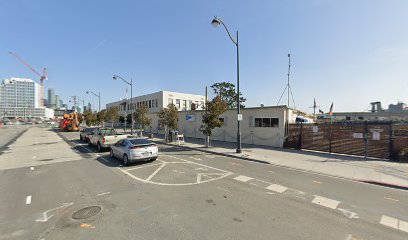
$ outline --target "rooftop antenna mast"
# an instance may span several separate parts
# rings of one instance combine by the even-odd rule
[[[293,104],[295,109],[296,107],[292,91],[291,92],[290,81],[290,75],[291,61],[291,57],[289,52],[288,57],[288,66],[287,81],[287,85],[285,87],[284,91],[283,91],[281,96],[278,101],[277,105],[279,105],[280,101],[282,98],[286,90],[287,90],[287,106],[290,107],[290,94],[292,97]]]

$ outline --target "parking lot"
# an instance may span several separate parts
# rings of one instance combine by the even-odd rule
[[[406,239],[404,227],[407,195],[404,191],[394,190],[301,172],[260,163],[249,162],[238,159],[158,143],[160,155],[156,161],[141,162],[125,166],[120,159],[110,158],[108,151],[101,152],[79,140],[79,133],[60,132],[47,128],[32,127],[6,148],[0,156],[0,181],[7,183],[0,188],[0,239],[40,239],[246,239],[250,238],[265,239],[314,239],[318,238],[341,239]],[[396,218],[400,226],[393,226]],[[28,149],[36,154],[30,155]],[[353,198],[346,197],[352,193]]]

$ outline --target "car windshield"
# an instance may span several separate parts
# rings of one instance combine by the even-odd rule
[[[108,136],[115,135],[118,133],[113,129],[101,129],[100,131],[103,135]]]
[[[147,139],[130,139],[129,141],[134,145],[142,145],[153,144],[153,142]]]

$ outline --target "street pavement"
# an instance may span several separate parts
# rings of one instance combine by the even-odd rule
[[[0,156],[0,239],[203,239],[404,239],[408,237],[408,191],[366,184],[257,162],[250,162],[231,157],[160,144],[160,155],[158,160],[124,166],[120,160],[110,158],[108,152],[97,153],[93,147],[79,141],[79,133],[54,132],[49,129],[32,127],[20,136],[18,140],[4,148],[7,153]],[[25,147],[33,150],[19,154]],[[34,155],[47,161],[33,159]],[[15,154],[13,158],[3,155]],[[39,150],[37,146],[48,146]],[[0,138],[4,137],[0,128]]]

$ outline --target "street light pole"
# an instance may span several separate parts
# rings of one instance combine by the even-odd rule
[[[241,133],[240,124],[241,118],[240,120],[241,115],[240,106],[240,90],[239,65],[239,46],[238,35],[238,31],[236,31],[236,40],[232,37],[228,29],[221,19],[217,18],[219,17],[214,17],[211,24],[215,27],[217,27],[221,25],[223,25],[223,26],[227,32],[228,35],[236,47],[237,57],[237,92],[236,96],[237,112],[237,146],[236,150],[237,154],[242,152],[241,143]]]
[[[113,78],[113,80],[117,80],[118,78],[120,79],[127,84],[130,85],[131,91],[130,109],[131,111],[131,135],[133,135],[133,105],[132,107],[133,103],[133,89],[132,91],[133,87],[133,82],[132,77],[130,82],[127,81],[123,78],[117,75],[114,75]],[[127,111],[126,109],[126,113],[127,115]]]
[[[99,113],[101,111],[100,98],[100,92],[98,92],[98,94],[95,93],[89,90],[85,92],[88,94],[91,93],[92,94],[97,97],[98,97],[99,109]]]

